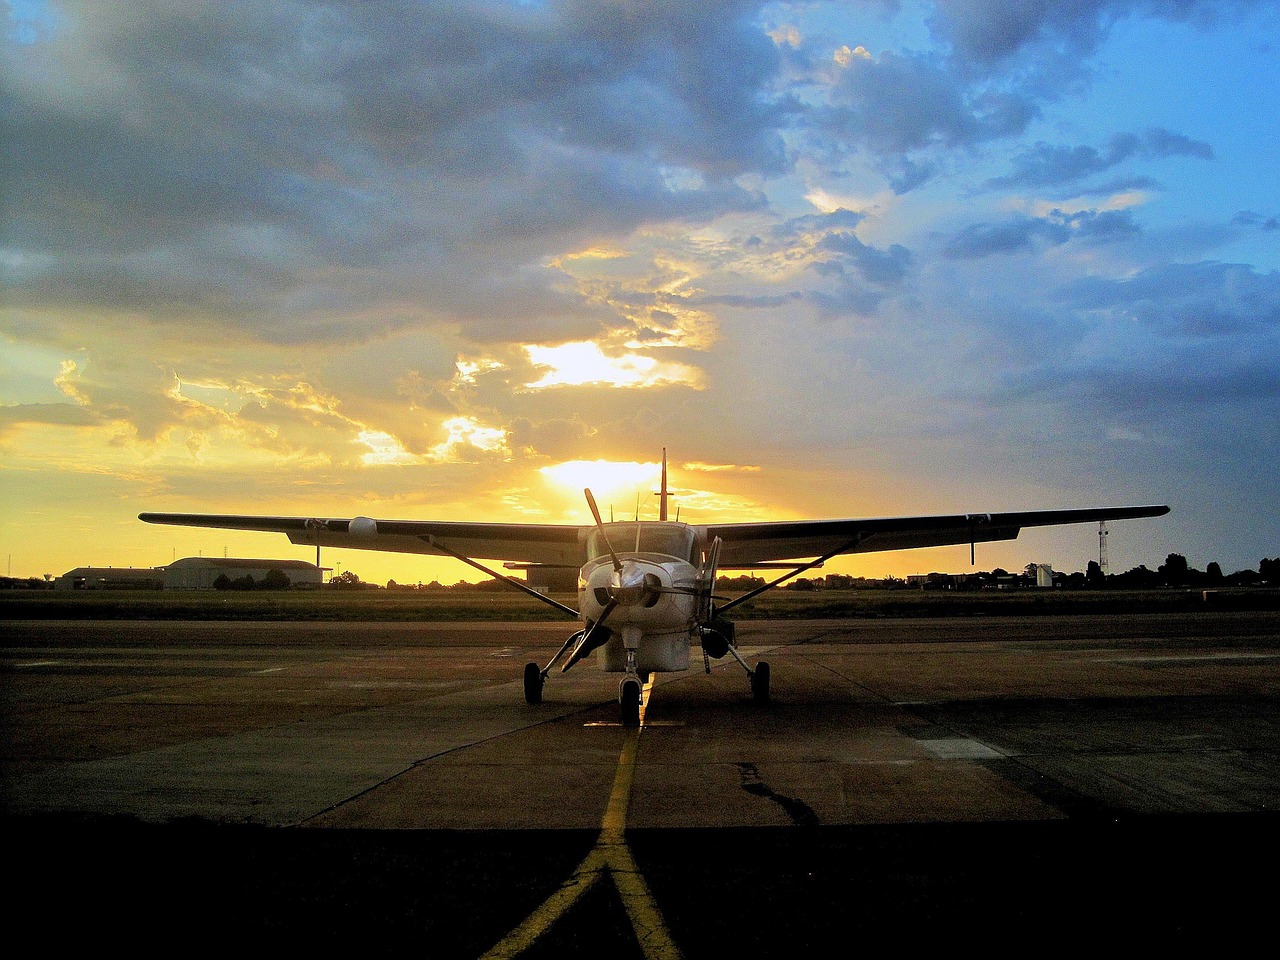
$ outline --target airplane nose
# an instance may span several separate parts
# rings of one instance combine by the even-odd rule
[[[658,575],[645,569],[639,564],[624,562],[622,570],[615,573],[609,592],[611,598],[621,605],[650,607],[654,605],[661,595],[662,581]]]

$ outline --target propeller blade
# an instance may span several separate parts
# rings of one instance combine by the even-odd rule
[[[584,488],[584,493],[598,530],[610,554],[616,572],[622,572],[622,566],[608,539],[596,502],[589,488]]]
[[[611,599],[604,608],[599,619],[594,622],[590,628],[583,636],[569,658],[562,667],[562,673],[565,672],[583,657],[607,640],[607,638],[603,638],[593,644],[592,639],[597,633],[601,632],[602,626],[617,605],[617,601]]]

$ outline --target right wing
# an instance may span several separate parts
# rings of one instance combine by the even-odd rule
[[[746,568],[758,563],[843,554],[874,552],[1016,539],[1023,527],[1093,522],[1164,515],[1170,511],[1168,506],[1145,506],[890,518],[792,521],[715,524],[705,526],[707,543],[718,536],[723,540],[718,561],[722,568]]]
[[[294,544],[445,556],[452,552],[475,558],[546,564],[579,566],[586,560],[584,538],[590,528],[573,525],[382,520],[361,517],[342,519],[195,514],[141,513],[138,519],[151,523],[285,533]],[[437,549],[432,543],[433,539],[449,549]]]

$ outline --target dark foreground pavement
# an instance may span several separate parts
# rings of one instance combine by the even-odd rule
[[[1071,949],[1148,951],[1201,948],[1232,957],[1269,941],[1275,932],[1275,866],[1280,849],[1280,821],[1264,813],[1034,822],[631,832],[630,847],[684,957],[827,957],[826,944],[849,956],[869,951],[974,950],[1003,954]],[[48,948],[101,950],[114,945],[141,956],[275,949],[364,956],[479,957],[556,889],[596,838],[584,831],[434,831],[278,829],[183,822],[164,825],[56,818],[12,818],[4,821],[10,938],[26,930]],[[524,957],[642,957],[614,888],[599,883],[525,953]]]
[[[735,669],[661,678],[638,736],[616,726],[611,681],[591,668],[559,678],[540,708],[520,703],[519,666],[558,647],[561,625],[370,625],[8,623],[1,667],[0,820],[10,941],[56,951],[121,949],[142,957],[220,952],[478,958],[582,874],[610,821],[620,772],[629,776],[620,818],[635,876],[597,883],[532,937],[522,957],[790,957],[953,949],[988,953],[1200,949],[1232,957],[1273,939],[1280,823],[1280,613],[1259,614],[748,624],[739,633],[747,655],[774,663],[775,703],[755,709]],[[636,876],[677,953],[633,934]]]

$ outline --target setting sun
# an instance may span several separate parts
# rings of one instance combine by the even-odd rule
[[[603,460],[588,461],[578,460],[541,468],[540,472],[558,487],[579,496],[584,488],[589,488],[603,509],[609,502],[615,502],[620,506],[634,499],[638,493],[642,500],[655,490],[660,481],[661,467],[659,463],[614,462]]]

